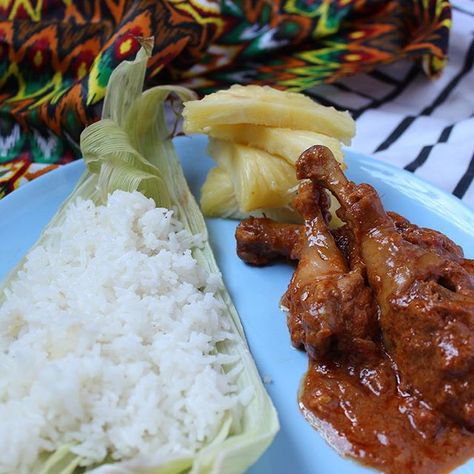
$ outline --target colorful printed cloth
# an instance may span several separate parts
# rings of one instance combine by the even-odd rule
[[[408,57],[417,59],[427,75],[436,76],[445,65],[450,23],[450,6],[448,0],[411,0],[397,1],[363,0],[78,0],[3,0],[0,4],[0,160],[0,196],[54,167],[80,157],[78,142],[80,133],[86,125],[98,119],[105,90],[111,72],[121,60],[133,58],[139,47],[137,36],[155,36],[155,49],[148,68],[147,85],[172,82],[184,84],[204,93],[236,83],[259,83],[299,91],[358,72],[372,69],[377,65]]]

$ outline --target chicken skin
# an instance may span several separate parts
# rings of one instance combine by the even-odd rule
[[[329,149],[321,146],[314,146],[303,153],[297,164],[300,174],[334,193],[341,206],[338,214],[350,227],[366,268],[368,281],[375,294],[380,311],[379,322],[386,350],[397,365],[402,383],[410,390],[420,393],[423,399],[448,417],[470,429],[474,429],[474,279],[468,270],[472,265],[463,259],[462,251],[449,241],[438,236],[437,244],[433,242],[434,234],[412,227],[401,219],[386,214],[376,190],[367,184],[356,185],[345,177]],[[403,228],[401,233],[396,227]]]

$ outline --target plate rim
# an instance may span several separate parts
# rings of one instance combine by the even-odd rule
[[[448,201],[450,205],[460,208],[474,220],[474,209],[469,206],[459,198],[419,176],[395,165],[356,151],[350,148],[344,148],[346,156],[350,160],[355,160],[373,169],[385,171],[389,171],[393,174],[398,174],[419,183],[428,191],[440,198]],[[85,165],[82,157],[69,163],[62,165],[55,169],[42,175],[35,179],[24,184],[0,199],[0,208],[3,202],[9,202],[13,196],[18,196],[27,191],[34,192],[34,188],[42,185],[50,179],[62,174],[70,170],[83,167],[85,171]],[[201,135],[194,137],[178,137],[174,140],[179,142],[184,139],[204,137]]]

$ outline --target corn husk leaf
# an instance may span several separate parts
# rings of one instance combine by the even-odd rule
[[[48,226],[58,225],[62,222],[69,203],[79,198],[91,199],[97,204],[104,203],[109,193],[119,189],[127,191],[137,190],[154,199],[157,205],[174,208],[177,216],[191,232],[203,234],[206,243],[204,247],[195,251],[195,256],[200,264],[211,272],[219,271],[211,249],[207,241],[207,231],[203,217],[187,185],[165,122],[164,102],[172,91],[183,101],[194,99],[194,93],[181,87],[159,86],[142,93],[147,61],[152,47],[151,40],[145,40],[134,61],[121,63],[111,76],[104,105],[102,120],[86,128],[81,136],[81,147],[87,168],[76,187]],[[237,341],[223,343],[217,348],[221,352],[239,355],[241,370],[237,383],[243,390],[251,386],[253,397],[238,418],[227,417],[216,437],[195,455],[164,460],[134,460],[116,463],[105,463],[89,471],[98,474],[111,473],[130,474],[134,472],[145,474],[212,473],[241,473],[254,463],[271,442],[279,427],[276,412],[265,390],[245,340],[244,332],[237,313],[227,292],[223,290],[219,296],[225,305]],[[81,458],[72,453],[73,445],[65,445],[53,453],[44,453],[32,469],[32,474],[69,474],[82,472]],[[22,267],[23,260],[10,274],[3,284],[2,290]],[[38,243],[49,237],[43,233]],[[1,291],[0,304],[4,297]]]

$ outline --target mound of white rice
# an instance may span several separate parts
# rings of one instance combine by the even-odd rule
[[[215,435],[229,410],[238,410],[243,400],[237,393],[234,374],[224,375],[222,366],[236,361],[228,356],[216,355],[216,343],[231,338],[221,304],[215,297],[220,279],[199,267],[189,249],[201,245],[200,237],[186,231],[169,210],[159,208],[141,194],[117,191],[110,196],[106,206],[96,206],[90,201],[78,201],[70,207],[64,225],[48,230],[48,243],[35,248],[28,256],[22,271],[6,291],[6,299],[0,311],[0,472],[27,472],[42,450],[53,451],[66,443],[73,443],[72,451],[83,457],[83,465],[99,463],[108,455],[117,460],[148,456],[159,459],[192,454]]]

